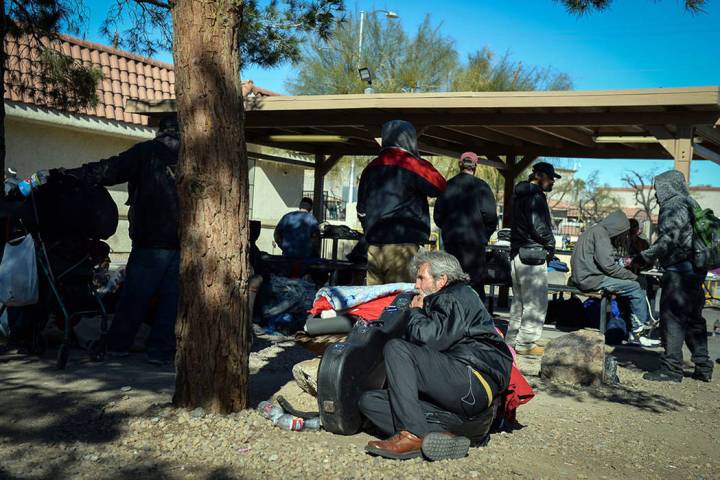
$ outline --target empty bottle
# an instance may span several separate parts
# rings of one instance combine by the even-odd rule
[[[301,418],[295,417],[289,414],[285,414],[278,417],[274,423],[275,425],[285,430],[295,431],[299,431],[303,430],[305,421]]]
[[[31,191],[42,185],[46,183],[48,178],[48,173],[45,171],[39,171],[29,176],[31,177],[21,180],[18,184],[18,188],[22,195],[26,197],[30,195]]]
[[[258,406],[257,411],[263,416],[275,422],[277,418],[278,418],[284,414],[283,408],[274,405],[268,401],[262,401]]]
[[[318,430],[321,428],[322,424],[320,417],[312,417],[314,418],[306,419],[304,421],[304,430]]]

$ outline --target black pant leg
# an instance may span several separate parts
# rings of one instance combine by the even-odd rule
[[[660,314],[661,330],[665,351],[661,357],[661,368],[671,375],[682,378],[683,373],[683,356],[682,347],[685,340],[686,320],[689,299],[683,288],[682,275],[676,272],[666,271],[662,278],[662,293],[660,305]]]
[[[366,392],[361,396],[358,406],[363,415],[384,434],[389,438],[400,430],[395,426],[392,412],[390,404],[389,392],[386,388],[382,390],[374,390]],[[442,432],[447,431],[451,427],[462,423],[462,419],[456,415],[443,410],[436,406],[428,402],[420,400],[421,406],[428,424],[428,431],[433,432]]]
[[[385,366],[388,379],[390,405],[396,430],[406,430],[420,437],[424,436],[431,431],[420,398],[444,410],[465,418],[473,418],[489,407],[490,400],[484,388],[468,366],[444,354],[423,346],[415,345],[403,340],[394,339],[387,343],[384,350]]]
[[[688,318],[685,335],[685,341],[691,353],[691,359],[695,366],[695,370],[704,374],[711,375],[713,370],[713,363],[710,359],[708,350],[707,329],[707,325],[705,320],[702,315],[705,301],[705,294],[703,288],[704,277],[699,275],[690,275],[686,280],[686,287],[691,302],[688,309]]]

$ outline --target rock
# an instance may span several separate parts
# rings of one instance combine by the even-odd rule
[[[199,407],[191,411],[190,416],[193,418],[201,418],[205,416],[205,412],[203,408],[201,407]]]
[[[304,391],[313,396],[317,396],[317,374],[320,362],[320,358],[316,358],[300,362],[293,366],[292,371],[293,376],[299,387]]]
[[[598,385],[602,383],[604,378],[605,352],[604,338],[599,332],[583,330],[559,337],[550,341],[545,348],[545,352],[542,358],[540,376],[553,382],[574,385]]]
[[[132,387],[130,386],[124,386],[119,389],[123,392],[128,392],[132,390]]]

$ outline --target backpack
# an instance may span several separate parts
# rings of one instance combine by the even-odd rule
[[[708,270],[720,267],[720,220],[716,217],[711,209],[703,209],[699,207],[693,209],[694,220],[693,221],[693,241],[694,265],[697,270]]]

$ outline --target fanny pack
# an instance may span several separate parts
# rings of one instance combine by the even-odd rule
[[[545,249],[538,246],[532,247],[520,247],[518,253],[521,262],[526,265],[541,265],[545,263],[547,257],[547,253]]]

